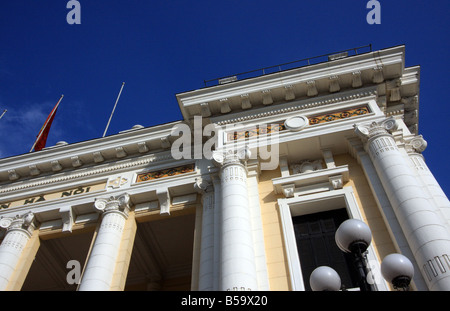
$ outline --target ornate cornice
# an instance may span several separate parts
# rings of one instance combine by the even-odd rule
[[[172,159],[171,153],[166,153],[168,154],[146,156],[145,158],[140,158],[136,160],[129,161],[108,166],[105,166],[98,168],[93,167],[92,169],[88,170],[79,171],[75,171],[71,174],[55,177],[46,178],[38,181],[33,181],[25,183],[18,185],[13,185],[9,187],[5,187],[0,189],[0,193],[6,193],[25,189],[29,188],[42,186],[46,185],[60,182],[64,182],[81,178],[112,172],[123,169],[137,167],[142,166],[161,161],[168,160]]]
[[[219,125],[223,125],[252,120],[260,118],[274,116],[286,113],[319,107],[332,104],[337,103],[344,101],[352,100],[367,97],[374,96],[378,93],[374,90],[370,91],[351,92],[351,94],[339,94],[339,96],[334,96],[330,98],[324,98],[313,100],[306,100],[300,101],[295,105],[290,104],[290,107],[281,107],[277,109],[272,109],[268,111],[260,112],[256,112],[252,114],[248,113],[246,115],[215,122],[215,124]]]

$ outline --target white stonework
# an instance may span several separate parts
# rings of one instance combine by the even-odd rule
[[[438,207],[430,201],[414,171],[411,169],[410,165],[400,152],[391,133],[397,129],[395,118],[390,118],[378,123],[374,122],[369,125],[359,125],[354,128],[362,138],[367,140],[366,145],[370,156],[398,219],[407,240],[424,277],[432,290],[450,290],[450,269],[445,269],[446,261],[450,247],[450,233],[444,219],[440,218]]]
[[[220,289],[229,291],[234,290],[245,291],[258,289],[254,247],[247,184],[247,171],[245,165],[240,162],[246,160],[245,156],[240,156],[245,153],[229,151],[219,155],[217,153],[215,158],[221,165],[221,169],[220,173],[222,200],[221,223],[221,263]]]
[[[126,219],[128,215],[129,207],[129,196],[125,194],[117,197],[111,197],[107,199],[99,199],[95,201],[95,207],[102,215],[101,224],[90,255],[79,289],[81,291],[105,291],[110,289],[115,267],[122,235]]]
[[[420,67],[405,67],[405,46],[398,46],[334,59],[320,63],[240,80],[236,77],[222,79],[217,85],[175,95],[184,120],[150,127],[136,126],[113,135],[72,144],[59,143],[39,151],[0,160],[0,228],[0,286],[0,290],[26,288],[88,291],[119,289],[157,290],[305,290],[309,277],[303,275],[293,224],[293,217],[345,208],[348,217],[367,221],[375,235],[366,255],[371,264],[371,273],[375,273],[387,251],[401,253],[412,261],[415,271],[410,290],[450,290],[450,202],[428,167],[423,154],[427,144],[418,131]],[[179,137],[173,135],[173,129],[179,126],[204,135],[193,139],[194,158],[174,159],[171,149]],[[77,255],[83,261],[80,284],[68,287],[63,267]],[[208,140],[206,127],[215,129],[212,158],[198,157],[195,148]],[[33,261],[22,255],[31,251],[27,244],[33,234],[41,243],[29,244],[39,249]],[[385,280],[376,280],[375,290],[393,290]],[[135,220],[135,236],[127,219],[131,212]]]
[[[6,234],[0,246],[0,290],[4,290],[7,288],[9,280],[17,265],[22,252],[31,236],[35,226],[33,222],[34,220],[34,215],[30,211],[29,213],[11,218],[4,218],[0,219],[0,227],[7,230]]]

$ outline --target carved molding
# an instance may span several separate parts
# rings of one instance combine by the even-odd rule
[[[372,96],[376,95],[376,91],[359,91],[361,92],[345,95],[347,94],[339,94],[339,97],[335,97],[327,99],[320,99],[304,101],[296,105],[290,107],[274,109],[266,112],[244,115],[246,116],[240,116],[237,118],[231,118],[226,120],[220,121],[215,124],[219,125],[223,125],[246,121],[255,119],[259,118],[268,117],[290,112],[323,106],[339,102],[366,97]]]
[[[298,174],[310,172],[318,170],[323,169],[322,162],[321,160],[317,160],[313,161],[306,160],[299,164],[293,164],[290,166],[292,171],[292,174]]]
[[[138,166],[146,165],[152,163],[160,161],[172,159],[172,157],[170,153],[162,155],[152,155],[143,159],[141,158],[137,160],[105,167],[80,172],[76,172],[73,174],[50,178],[43,180],[37,181],[0,189],[0,193],[6,193],[23,189],[45,185],[86,177],[115,171],[116,170]],[[52,162],[58,163],[59,167],[60,167],[59,163],[56,160]]]

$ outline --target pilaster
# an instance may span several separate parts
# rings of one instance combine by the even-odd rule
[[[194,185],[196,189],[202,196],[202,217],[200,257],[198,290],[214,290],[214,243],[215,232],[214,219],[214,214],[215,210],[214,201],[214,189],[213,184],[210,180],[203,178],[199,178]]]

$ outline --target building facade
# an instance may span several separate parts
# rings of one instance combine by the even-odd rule
[[[400,253],[411,259],[415,271],[410,290],[450,290],[450,202],[428,168],[422,155],[427,143],[418,130],[420,67],[405,68],[405,46],[391,48],[348,56],[331,57],[324,62],[244,79],[233,77],[219,80],[219,84],[175,95],[184,120],[150,127],[137,126],[111,136],[70,144],[62,142],[38,152],[0,159],[0,290],[309,290],[309,275],[316,266],[329,265],[337,270],[346,288],[357,288],[349,257],[337,248],[334,234],[341,221],[352,218],[363,220],[371,228],[372,238],[366,257],[374,289],[383,291],[395,289],[380,276],[380,263],[387,254]]]

